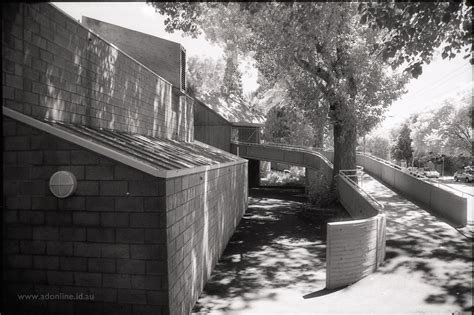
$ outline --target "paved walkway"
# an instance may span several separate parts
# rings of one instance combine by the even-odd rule
[[[323,231],[296,216],[300,202],[285,200],[286,196],[250,198],[249,208],[226,249],[193,311],[205,314],[324,314],[340,313],[401,314],[426,313],[447,314],[472,310],[472,255],[471,244],[457,231],[396,194],[365,174],[362,186],[384,204],[387,215],[387,255],[385,263],[377,272],[346,288],[330,292],[325,289],[325,245]]]

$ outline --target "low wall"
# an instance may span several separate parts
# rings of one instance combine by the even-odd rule
[[[354,220],[328,223],[327,226],[327,254],[326,289],[333,289],[349,285],[361,279],[377,269],[384,259],[385,253],[386,216],[378,211],[381,209],[372,201],[365,197],[363,192],[356,185],[346,178],[338,175],[338,186],[340,201]]]
[[[359,280],[374,271],[384,260],[385,252],[386,216],[380,213],[381,207],[367,196],[363,190],[345,177],[339,175],[337,180],[340,202],[351,216],[353,220],[327,223],[327,255],[326,288],[332,289],[349,285]],[[290,163],[307,167],[308,183],[310,177],[316,177],[315,170],[322,172],[329,180],[332,176],[332,164],[333,152],[323,151],[312,151],[307,148],[286,146],[266,145],[238,144],[233,143],[231,148],[242,157]]]
[[[333,289],[346,286],[358,281],[376,270],[378,266],[382,263],[385,255],[385,226],[386,220],[385,215],[381,214],[369,219],[327,223],[327,254],[326,289]]]
[[[399,192],[406,197],[414,202],[419,203],[425,206],[435,215],[445,220],[456,227],[467,225],[467,199],[462,196],[438,187],[432,184],[419,179],[411,175],[366,155],[357,154],[357,164],[363,166],[365,171],[378,179],[391,188]]]

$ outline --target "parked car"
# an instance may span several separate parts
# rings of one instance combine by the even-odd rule
[[[424,174],[425,176],[429,178],[439,178],[440,175],[439,172],[432,170],[428,170],[426,171],[425,169]]]
[[[471,182],[474,181],[474,171],[472,170],[459,170],[457,171],[456,171],[453,177],[456,182],[459,181]]]

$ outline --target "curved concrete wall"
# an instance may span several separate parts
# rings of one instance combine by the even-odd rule
[[[376,270],[383,260],[385,255],[385,224],[386,220],[385,215],[381,214],[367,219],[328,223],[327,226],[327,256],[326,289],[333,289],[346,286],[356,282]]]
[[[349,285],[361,279],[375,270],[383,262],[385,254],[386,217],[381,213],[378,205],[368,197],[360,187],[345,178],[338,176],[337,181],[340,201],[351,216],[353,220],[327,223],[327,254],[326,289],[332,289]],[[312,150],[297,147],[270,145],[261,145],[242,143],[232,143],[232,150],[242,157],[254,159],[283,162],[320,170],[330,179],[332,175],[332,164],[333,152]],[[395,173],[386,172],[387,179]]]
[[[361,279],[377,269],[384,259],[385,253],[386,218],[384,214],[379,213],[379,207],[372,201],[365,197],[363,192],[354,184],[345,178],[338,176],[338,188],[341,202],[354,220],[328,223],[327,226],[327,254],[326,289],[333,289],[349,285]]]
[[[366,155],[357,154],[357,164],[363,166],[365,171],[380,180],[393,189],[399,192],[412,201],[425,205],[433,214],[445,220],[455,226],[465,226],[467,223],[467,199],[462,196],[438,187],[417,178],[409,174],[395,168],[388,164]]]

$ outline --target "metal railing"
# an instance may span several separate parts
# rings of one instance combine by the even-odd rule
[[[367,153],[359,152],[356,153],[362,155],[363,155],[384,164],[391,167],[395,168],[400,171],[418,180],[422,181],[439,188],[445,190],[450,191],[456,194],[461,195],[461,197],[474,197],[474,194],[471,194],[456,188],[452,187],[442,183],[436,182],[433,181],[428,178],[422,178],[415,176],[409,172],[404,171],[401,167],[395,164],[388,161]]]
[[[321,158],[325,162],[332,167],[333,163],[322,154],[323,149],[314,147],[300,146],[285,144],[269,142],[261,143],[253,143],[241,141],[234,141],[236,140],[230,142],[235,145],[241,145],[259,147],[275,148],[280,149],[284,149],[299,152],[314,154]]]
[[[379,213],[383,213],[384,206],[378,201],[373,197],[358,184],[358,182],[356,182],[350,177],[361,177],[362,174],[363,176],[363,168],[361,167],[356,168],[358,169],[352,170],[339,170],[339,175],[344,178],[350,183],[360,192],[361,192],[361,195],[365,195],[368,199],[376,204],[379,208]],[[355,173],[353,174],[347,174],[345,173],[350,172]]]

